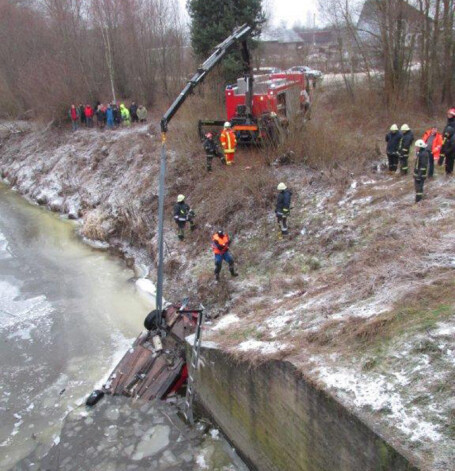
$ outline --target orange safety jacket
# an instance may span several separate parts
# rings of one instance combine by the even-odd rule
[[[225,233],[222,237],[217,234],[219,233],[215,233],[212,237],[212,248],[215,255],[223,254],[227,252],[229,249],[229,242],[230,244],[229,235]]]
[[[437,132],[436,133],[432,143],[432,147],[431,151],[433,155],[435,160],[439,159],[441,149],[443,142],[443,138],[441,133]],[[422,138],[426,143],[429,137],[430,137],[432,133],[432,129],[431,128],[426,131],[425,132]]]
[[[222,146],[225,153],[234,153],[236,149],[236,145],[237,143],[235,133],[230,129],[225,129],[221,132],[220,137],[220,142]]]

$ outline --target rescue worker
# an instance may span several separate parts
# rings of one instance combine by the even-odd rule
[[[441,154],[442,162],[445,157],[445,172],[447,176],[453,173],[454,164],[455,156],[455,130],[450,126],[448,126],[445,131],[444,136],[443,144],[441,150]],[[440,158],[441,166],[442,164],[441,160]]]
[[[195,224],[194,221],[195,213],[190,209],[189,205],[185,203],[185,197],[183,194],[179,194],[177,198],[177,202],[174,206],[174,219],[176,223],[178,228],[177,235],[180,240],[184,240],[184,230],[187,220],[190,224],[190,229],[192,232],[195,228]]]
[[[120,106],[120,112],[122,120],[125,126],[129,127],[131,124],[131,117],[128,108],[122,103]]]
[[[429,172],[428,174],[429,178],[432,178],[434,174],[434,162],[439,161],[440,153],[443,141],[442,136],[438,131],[436,127],[429,128],[431,129],[426,130],[422,138],[422,139],[427,145],[427,149],[430,153]]]
[[[291,197],[292,193],[282,181],[277,187],[278,193],[275,211],[277,217],[277,221],[280,229],[280,238],[288,234],[287,219],[290,213],[290,209]]]
[[[430,157],[430,153],[427,149],[427,144],[421,139],[417,140],[415,145],[416,149],[416,157],[414,169],[414,173],[415,189],[416,193],[415,200],[416,203],[420,201],[423,197],[424,185],[425,180],[428,174],[429,165]]]
[[[232,131],[230,122],[224,122],[224,128],[220,135],[220,142],[222,146],[224,153],[227,166],[228,165],[232,165],[234,161],[234,157],[237,143],[235,133]]]
[[[385,140],[387,143],[386,152],[388,159],[388,165],[389,171],[394,172],[397,170],[398,160],[398,152],[401,139],[402,135],[399,131],[398,127],[395,123],[390,128],[390,132],[385,136]]]
[[[398,149],[399,154],[400,172],[401,175],[406,175],[408,172],[408,160],[409,156],[410,148],[414,140],[414,136],[412,132],[407,124],[403,124],[400,129],[402,135],[399,146],[399,151]]]
[[[212,237],[212,248],[214,253],[215,259],[215,278],[217,282],[221,278],[219,277],[222,265],[223,260],[227,262],[229,266],[229,270],[232,277],[237,277],[238,273],[235,272],[234,265],[234,260],[232,256],[229,251],[230,240],[229,235],[222,230],[218,230]]]
[[[208,172],[212,171],[212,161],[215,156],[221,157],[221,162],[226,163],[224,156],[220,152],[216,143],[213,138],[213,134],[209,132],[205,136],[203,144],[204,149],[206,153],[207,169]]]
[[[450,127],[453,129],[455,129],[455,107],[451,108],[447,111],[447,122],[443,132],[443,136],[445,134],[448,127]]]

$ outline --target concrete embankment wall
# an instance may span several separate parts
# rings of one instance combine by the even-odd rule
[[[196,388],[199,401],[249,463],[261,471],[277,470],[290,471],[370,471],[401,471],[418,470],[408,460],[356,416],[325,392],[318,389],[307,381],[290,362],[282,361],[269,361],[253,367],[248,362],[235,360],[220,350],[202,347]]]

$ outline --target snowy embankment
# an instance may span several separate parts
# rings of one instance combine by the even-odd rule
[[[270,256],[275,266],[283,267],[285,271],[271,272],[268,287],[263,290],[264,280],[258,272],[248,278],[248,294],[240,296],[228,319],[223,318],[207,333],[207,338],[227,347],[234,355],[254,357],[255,362],[265,358],[284,358],[299,366],[308,378],[330,392],[350,409],[355,411],[391,442],[398,445],[416,459],[422,469],[455,470],[455,440],[454,431],[455,409],[455,291],[453,251],[455,244],[453,203],[455,199],[455,182],[438,171],[436,178],[426,184],[426,200],[419,206],[415,205],[412,179],[381,174],[359,177],[346,190],[302,188],[294,197],[298,202],[290,220],[295,232],[301,234],[285,244],[286,250],[264,254],[263,264]],[[284,284],[281,295],[277,296],[276,285]],[[289,175],[297,189],[298,176]]]
[[[197,296],[211,313],[229,313],[206,334],[206,340],[242,357],[257,361],[273,358],[291,360],[311,380],[330,392],[389,440],[416,457],[422,469],[451,470],[455,461],[454,404],[455,350],[454,212],[455,188],[454,181],[445,179],[439,168],[435,180],[426,183],[424,202],[414,206],[413,178],[369,172],[355,177],[344,187],[298,164],[274,168],[254,167],[273,181],[285,181],[293,191],[293,209],[290,220],[291,236],[288,240],[276,241],[276,224],[270,199],[255,200],[257,194],[238,189],[238,178],[251,171],[240,153],[235,167],[217,181],[221,167],[206,177],[189,173],[187,162],[170,155],[166,228],[166,294],[169,299],[179,300],[185,295]],[[147,265],[154,258],[156,247],[157,178],[159,159],[159,138],[148,136],[145,126],[111,133],[85,130],[74,134],[47,131],[10,136],[1,143],[0,158],[1,176],[26,197],[75,218],[81,218],[81,231],[86,237],[121,247]],[[232,248],[241,277],[228,281],[223,268],[221,284],[214,285],[209,240],[213,225],[208,218],[210,211],[226,213],[226,223],[238,228]],[[195,206],[199,228],[182,244],[175,238],[170,213],[174,196],[182,191]],[[229,206],[233,184],[239,198],[234,209]],[[191,157],[191,165],[203,168],[203,162]],[[224,203],[214,211],[206,201]],[[206,186],[215,190],[207,199]]]

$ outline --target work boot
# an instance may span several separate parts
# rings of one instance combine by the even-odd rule
[[[195,230],[196,226],[196,224],[191,224],[190,226],[190,230],[193,231]]]
[[[229,270],[231,274],[232,277],[237,277],[238,275],[238,273],[236,273],[233,266],[229,268]]]
[[[220,276],[219,272],[215,272],[215,277],[216,281],[219,281],[220,280]]]
[[[179,234],[178,236],[179,240],[183,241],[184,239],[184,235],[183,234]]]

